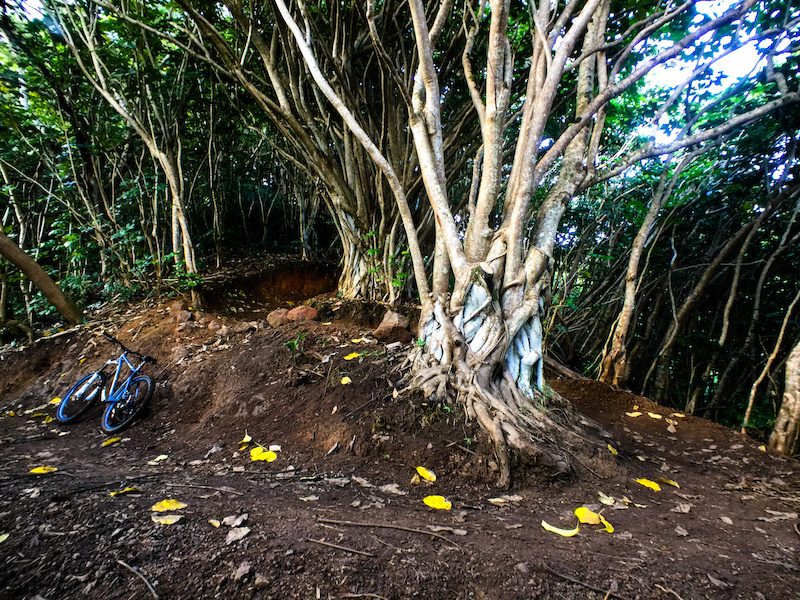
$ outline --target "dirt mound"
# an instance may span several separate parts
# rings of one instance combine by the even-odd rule
[[[0,537],[0,598],[152,598],[144,582],[124,565],[136,569],[162,597],[179,598],[582,598],[794,598],[800,586],[796,524],[800,501],[800,474],[797,463],[762,451],[753,441],[701,419],[679,416],[646,400],[592,381],[552,380],[553,387],[614,435],[615,469],[601,470],[602,462],[582,464],[572,480],[543,478],[536,470],[524,471],[507,495],[493,488],[495,463],[482,435],[457,410],[393,391],[402,388],[401,354],[369,337],[369,329],[344,320],[287,324],[276,329],[262,327],[237,305],[218,307],[212,316],[225,322],[225,331],[177,322],[166,304],[133,306],[101,322],[2,356],[0,379]],[[70,428],[47,420],[54,408],[44,405],[85,372],[99,367],[114,351],[96,332],[108,327],[128,346],[159,358],[150,371],[158,383],[150,413],[109,446],[99,428],[99,412]],[[583,524],[577,537],[564,538],[541,528],[542,521],[570,530],[577,523],[573,511],[582,504],[602,513],[615,528],[611,534]],[[151,506],[170,497],[185,503],[174,526],[153,522]],[[280,447],[273,462],[251,461],[254,444]],[[422,503],[424,496],[445,495],[453,508],[437,511]],[[437,474],[436,483],[411,483],[419,465]],[[35,466],[54,466],[59,470],[42,475],[28,473]],[[641,478],[662,482],[658,492],[636,482]],[[252,297],[238,295],[237,301],[254,306]],[[239,447],[246,431],[253,442]],[[110,496],[132,486],[139,491]]]

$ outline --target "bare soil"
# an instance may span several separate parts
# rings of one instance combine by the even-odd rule
[[[512,491],[496,490],[493,457],[484,436],[457,411],[410,394],[393,394],[403,386],[401,365],[406,348],[388,349],[368,336],[383,308],[372,306],[364,313],[330,298],[321,322],[290,323],[273,329],[261,321],[270,309],[328,290],[332,269],[287,268],[295,283],[262,264],[255,274],[236,271],[213,279],[207,315],[224,323],[223,332],[178,324],[171,300],[120,307],[79,328],[19,349],[0,350],[0,537],[0,599],[212,598],[651,599],[800,599],[800,464],[759,448],[759,442],[699,418],[674,416],[672,410],[594,381],[549,380],[551,386],[613,434],[617,457],[580,464],[574,477],[554,479],[530,466],[520,466]],[[76,425],[58,425],[50,399],[62,395],[81,374],[99,368],[115,351],[98,333],[103,327],[113,331],[123,344],[159,359],[148,371],[159,383],[149,412],[109,446],[99,426],[100,408]],[[543,530],[542,521],[568,530],[576,526],[575,509],[584,505],[601,512],[614,528],[613,534],[585,524],[573,538]],[[151,506],[167,498],[184,502],[177,524],[154,523]],[[281,446],[274,462],[251,461],[253,443]],[[427,495],[443,495],[453,504],[450,510],[432,510],[421,501]],[[417,465],[436,472],[436,483],[411,483]],[[636,483],[639,478],[672,480],[655,491]],[[31,468],[51,465],[59,470],[37,476]],[[615,499],[614,506],[601,505],[599,491]],[[246,432],[254,442],[239,450]],[[139,491],[110,496],[130,486]]]

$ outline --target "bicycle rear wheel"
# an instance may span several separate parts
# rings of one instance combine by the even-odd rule
[[[63,423],[70,422],[84,415],[101,396],[101,391],[105,385],[105,379],[101,373],[94,373],[84,377],[75,384],[67,393],[57,409],[56,416],[57,420]]]
[[[119,431],[129,426],[146,407],[153,394],[153,383],[149,377],[144,376],[132,379],[125,389],[117,400],[109,404],[103,416],[101,423],[102,429],[108,433]]]

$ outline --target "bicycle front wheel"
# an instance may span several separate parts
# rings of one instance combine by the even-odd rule
[[[109,404],[103,416],[101,424],[103,430],[109,433],[119,431],[129,426],[146,407],[153,394],[153,383],[149,377],[144,376],[132,379],[125,389],[117,400]]]
[[[57,409],[56,416],[57,420],[63,423],[70,422],[84,415],[101,396],[101,391],[105,384],[105,380],[100,373],[94,373],[84,377],[73,386],[67,393]]]

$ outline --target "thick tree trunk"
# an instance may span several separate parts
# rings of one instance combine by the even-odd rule
[[[533,461],[558,473],[570,472],[574,466],[572,456],[596,454],[598,443],[587,441],[586,428],[605,435],[598,426],[574,412],[568,402],[550,390],[544,390],[541,322],[538,310],[521,325],[510,341],[508,323],[483,271],[476,267],[468,284],[459,281],[465,288],[463,305],[446,305],[438,298],[428,314],[423,316],[420,335],[426,346],[417,350],[411,387],[416,388],[444,403],[458,402],[469,417],[477,420],[490,436],[496,449],[500,472],[498,486],[507,487],[511,481],[512,451],[523,460]]]
[[[29,256],[10,239],[4,233],[0,227],[0,254],[17,266],[22,272],[43,294],[67,321],[73,326],[83,321],[83,314],[76,304],[66,295],[62,291],[52,278],[42,269],[40,265]]]
[[[769,440],[770,447],[788,456],[793,456],[798,449],[798,439],[800,432],[800,342],[798,342],[793,349],[786,363],[785,385],[783,398],[774,428]]]

